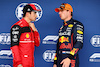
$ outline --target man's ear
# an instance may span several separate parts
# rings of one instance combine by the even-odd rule
[[[68,11],[71,13],[71,10]]]
[[[71,14],[71,10],[69,10],[70,15]]]

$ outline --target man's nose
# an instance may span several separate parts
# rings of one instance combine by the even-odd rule
[[[61,14],[61,11],[59,11],[59,14]]]

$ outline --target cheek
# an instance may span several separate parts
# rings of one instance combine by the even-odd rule
[[[37,17],[37,13],[36,12],[35,17]]]
[[[62,14],[61,17],[64,18],[65,18],[65,14]]]
[[[36,16],[36,14],[31,15],[35,18]]]
[[[65,19],[67,17],[67,13],[65,13],[63,15]]]
[[[32,14],[32,18],[35,22],[37,16],[35,13],[33,16]]]
[[[33,13],[32,18],[35,18],[35,15]]]

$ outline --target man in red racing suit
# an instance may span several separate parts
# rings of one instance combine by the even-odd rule
[[[24,15],[25,14],[23,18],[12,26],[11,29],[11,33],[10,31],[11,35],[11,47],[13,58],[13,66],[16,67],[34,67],[34,52],[35,46],[39,46],[40,42],[40,39],[39,34],[36,28],[35,27],[34,23],[30,23],[32,22],[30,21],[35,21],[37,16],[36,17],[36,12],[34,11],[40,11],[35,8],[35,5],[31,4],[29,4],[25,6],[23,10]],[[34,18],[33,16],[34,14]],[[31,17],[31,20],[30,19]]]

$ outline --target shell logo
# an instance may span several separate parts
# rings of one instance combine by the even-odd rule
[[[71,24],[69,24],[68,27],[73,27],[73,25]]]
[[[28,37],[30,36],[27,32],[26,37],[26,38],[30,38]]]

